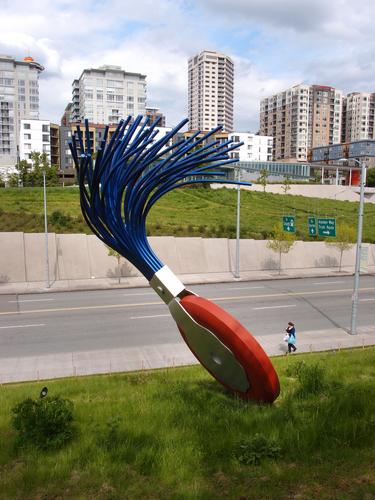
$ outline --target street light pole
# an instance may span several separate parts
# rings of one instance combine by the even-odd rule
[[[353,336],[357,334],[357,322],[358,300],[358,296],[360,276],[360,264],[362,245],[362,231],[363,225],[364,203],[364,192],[366,173],[366,167],[364,163],[359,161],[355,159],[355,162],[361,167],[360,188],[360,197],[358,217],[357,235],[356,254],[355,264],[354,281],[354,287],[352,301],[351,327],[350,332]]]
[[[240,265],[240,183],[239,185],[240,179],[240,168],[238,167],[238,171],[237,197],[237,201],[236,234],[236,251],[235,268],[235,272],[234,277],[236,278],[240,278],[240,269],[239,271]]]
[[[46,288],[50,288],[49,263],[49,259],[48,240],[48,235],[47,216],[47,212],[46,191],[46,174],[44,168],[43,170],[43,185],[44,207],[44,216],[45,238],[45,251],[46,273]]]
[[[360,198],[358,214],[357,231],[356,254],[354,276],[354,285],[352,297],[352,305],[351,318],[350,335],[357,335],[357,323],[358,303],[358,299],[360,279],[360,264],[362,245],[362,231],[363,225],[364,203],[364,190],[366,178],[366,167],[364,163],[354,158],[353,161],[361,168],[360,181]],[[348,158],[343,158],[338,161],[348,161]]]

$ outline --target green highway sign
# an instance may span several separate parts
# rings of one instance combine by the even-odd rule
[[[319,236],[328,237],[336,237],[336,219],[334,218],[318,218],[318,234]]]
[[[310,236],[316,236],[317,232],[316,225],[316,218],[314,217],[308,217],[308,231]]]
[[[295,225],[295,217],[293,216],[283,216],[283,230],[291,233],[295,233],[296,230]]]

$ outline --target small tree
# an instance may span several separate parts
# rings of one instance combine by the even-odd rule
[[[375,187],[375,168],[369,168],[367,171],[366,185],[369,187]]]
[[[320,183],[322,178],[321,171],[317,169],[314,171],[313,178],[313,182],[316,183]]]
[[[284,192],[284,194],[287,194],[287,190],[288,192],[291,188],[290,183],[291,179],[289,175],[285,175],[284,178],[282,188]]]
[[[120,266],[121,254],[120,254],[112,248],[107,246],[108,251],[108,255],[116,258],[117,260],[117,268],[118,282],[120,285],[121,281],[121,268]]]
[[[31,167],[26,160],[21,160],[16,164],[16,169],[19,173],[11,174],[10,179],[9,178],[11,187],[24,186],[28,186],[30,182],[30,173]]]
[[[30,153],[31,164],[24,160],[20,160],[16,166],[17,174],[11,174],[8,178],[8,182],[11,187],[15,187],[20,185],[24,187],[28,186],[32,187],[39,186],[39,187],[43,185],[43,171],[45,172],[46,178],[46,186],[57,186],[59,182],[57,171],[58,170],[56,166],[51,166],[46,152],[36,152],[34,151]]]
[[[11,173],[13,174],[9,174],[7,179],[7,183],[9,187],[19,187],[20,179],[20,177],[18,173]]]
[[[342,258],[344,251],[348,250],[353,246],[356,239],[356,233],[355,228],[345,223],[337,224],[336,233],[336,237],[332,240],[326,242],[326,245],[331,246],[337,249],[340,253],[339,268],[339,272],[341,272]]]
[[[268,170],[264,169],[262,169],[260,170],[260,174],[258,180],[258,181],[263,187],[263,192],[267,191],[266,190],[266,187],[269,174]]]
[[[293,233],[283,231],[282,225],[283,224],[279,223],[274,226],[273,231],[273,238],[268,240],[267,244],[267,248],[273,251],[278,253],[279,257],[279,276],[281,273],[281,257],[283,253],[288,253],[294,245],[295,241],[295,237]]]

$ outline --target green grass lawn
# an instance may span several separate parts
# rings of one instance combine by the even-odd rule
[[[281,381],[281,395],[272,406],[259,406],[239,400],[228,394],[200,366],[105,376],[97,376],[0,386],[0,498],[9,499],[162,499],[166,498],[189,499],[244,498],[248,499],[333,498],[338,499],[375,498],[375,348],[330,353],[279,357],[273,360]],[[48,385],[49,395],[59,395],[74,401],[77,435],[65,448],[58,451],[39,451],[31,446],[22,448],[16,446],[16,436],[10,425],[10,409],[25,397],[37,397],[42,385]]]
[[[152,210],[148,218],[148,234],[155,235],[197,236],[212,237],[235,237],[237,192],[232,189],[215,190],[202,188],[187,188],[174,191],[162,198]],[[241,196],[241,237],[246,238],[264,239],[270,235],[274,225],[281,220],[282,215],[296,215],[297,239],[309,240],[307,220],[308,215],[336,217],[338,223],[345,222],[355,228],[357,220],[358,203],[287,195],[242,191]],[[44,232],[43,210],[43,193],[42,188],[0,189],[0,231]],[[48,188],[47,196],[48,200],[49,228],[51,232],[67,233],[90,232],[80,213],[78,188]],[[364,241],[375,243],[375,204],[366,204],[364,219]]]

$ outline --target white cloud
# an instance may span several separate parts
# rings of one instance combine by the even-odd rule
[[[240,130],[252,132],[257,132],[259,125],[260,100],[271,95],[300,81],[301,77],[297,72],[289,77],[284,77],[276,78],[262,72],[254,65],[247,60],[236,57],[233,57],[236,69],[235,88],[235,106],[234,113],[235,123]]]
[[[148,85],[148,104],[160,107],[167,117],[168,124],[172,125],[187,115],[187,58],[205,48],[221,50],[231,56],[235,63],[235,127],[241,130],[256,130],[258,126],[260,99],[302,81],[332,85],[347,91],[371,90],[375,75],[375,43],[372,38],[372,22],[375,12],[375,4],[369,0],[316,0],[312,2],[305,0],[231,0],[160,0],[156,3],[151,0],[79,0],[57,0],[53,2],[45,0],[16,0],[5,2],[0,0],[2,16],[2,29],[0,33],[0,52],[21,58],[29,54],[46,67],[40,82],[41,117],[58,122],[71,95],[72,79],[79,77],[84,68],[110,64],[120,65],[127,70],[146,74]]]

